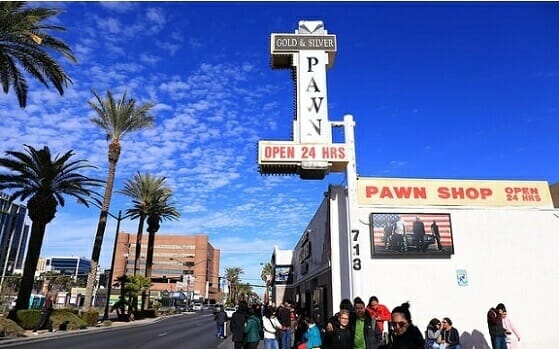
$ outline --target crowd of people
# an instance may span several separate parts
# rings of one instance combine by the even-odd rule
[[[461,349],[460,334],[449,317],[433,318],[429,323],[424,333],[413,323],[410,311],[410,304],[406,302],[396,307],[391,311],[384,305],[380,304],[377,296],[371,296],[367,304],[358,296],[353,301],[346,299],[341,301],[338,312],[324,322],[315,316],[304,314],[288,302],[276,306],[268,305],[249,305],[243,301],[239,302],[238,309],[230,319],[230,330],[235,349],[256,349],[260,341],[264,341],[265,349]],[[489,310],[487,317],[492,349],[519,349],[518,344],[520,336],[507,314],[505,306],[500,302],[496,307]],[[218,337],[223,325],[222,318],[216,315]]]

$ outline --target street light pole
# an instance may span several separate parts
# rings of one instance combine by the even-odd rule
[[[106,301],[103,318],[103,322],[104,321],[108,320],[109,312],[109,304],[112,287],[112,283],[114,266],[118,240],[121,220],[122,220],[121,210],[119,210],[117,219],[117,223],[113,251],[112,260],[108,278],[108,283]]]

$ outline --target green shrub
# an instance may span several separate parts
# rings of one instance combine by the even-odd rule
[[[70,330],[82,329],[87,327],[87,323],[74,314],[73,312],[67,309],[54,309],[50,317],[54,329],[59,329],[60,325],[67,322],[67,329]],[[24,330],[31,330],[39,320],[41,315],[39,310],[33,309],[17,310],[17,322]]]
[[[39,310],[35,309],[24,309],[22,310],[18,310],[16,316],[16,321],[19,326],[26,330],[31,330],[39,320],[41,315]]]
[[[98,311],[94,309],[91,309],[87,311],[80,314],[80,318],[89,326],[94,326],[97,324],[99,316],[99,311]]]
[[[0,337],[23,337],[24,335],[24,329],[19,326],[16,322],[2,317],[0,317]]]
[[[66,309],[62,309],[58,310],[54,310],[51,315],[50,319],[53,323],[53,328],[57,330],[59,329],[61,324],[67,322],[67,327],[66,325],[67,330],[73,330],[84,329],[88,326],[87,322],[73,313],[73,312]]]

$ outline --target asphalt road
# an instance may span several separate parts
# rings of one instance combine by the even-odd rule
[[[215,349],[224,341],[230,341],[230,338],[218,340],[215,336],[215,324],[213,314],[208,312],[200,312],[192,314],[186,314],[165,318],[153,323],[117,327],[94,331],[72,331],[66,335],[41,338],[40,334],[35,340],[8,344],[0,342],[0,348],[50,349],[147,349]]]

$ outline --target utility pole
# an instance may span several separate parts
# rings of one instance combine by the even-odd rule
[[[117,219],[117,223],[113,250],[112,259],[110,270],[107,282],[107,293],[105,306],[103,318],[103,321],[108,320],[109,314],[109,304],[112,287],[112,283],[114,271],[115,257],[116,253],[119,234],[121,220],[122,220],[121,210],[119,210]],[[110,216],[115,218],[111,213]]]

